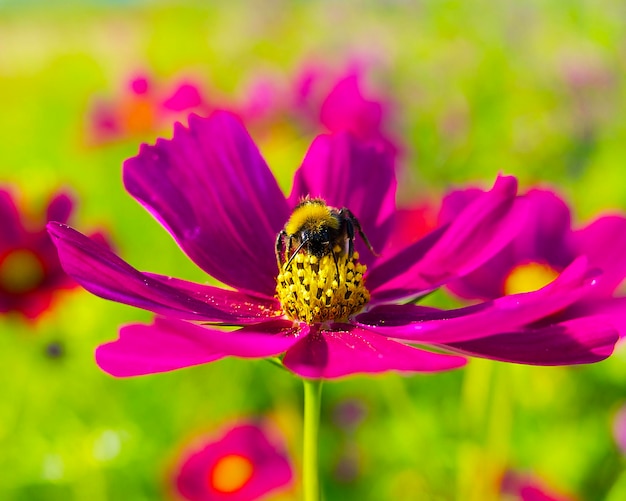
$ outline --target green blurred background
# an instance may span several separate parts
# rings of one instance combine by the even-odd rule
[[[122,257],[140,269],[201,281],[208,280],[177,248],[169,236],[122,188],[121,162],[136,153],[140,142],[156,138],[156,133],[97,146],[86,141],[89,105],[98,96],[114,99],[133,73],[148,71],[157,83],[190,74],[206,85],[206,95],[240,96],[259,74],[291,79],[306,61],[316,60],[338,69],[356,56],[373,61],[368,84],[396,104],[392,125],[404,144],[402,201],[437,199],[449,186],[467,182],[489,185],[499,171],[518,175],[524,188],[540,183],[555,186],[570,199],[578,223],[603,211],[626,208],[626,184],[623,179],[626,138],[624,70],[626,66],[626,3],[618,1],[355,1],[231,2],[0,2],[0,183],[14,185],[34,213],[55,189],[69,188],[79,201],[73,225],[82,230],[105,229]],[[92,357],[95,346],[114,337],[120,324],[151,319],[147,313],[99,299],[79,290],[59,294],[53,309],[33,324],[11,315],[0,318],[0,500],[171,500],[171,475],[182,446],[192,438],[241,416],[266,415],[282,430],[296,469],[300,461],[302,392],[299,380],[263,361],[228,360],[171,373],[118,381],[99,371]],[[498,480],[507,468],[534,474],[546,484],[579,500],[626,500],[625,462],[611,435],[612,417],[626,398],[626,352],[620,348],[611,359],[591,367],[535,368],[474,360],[464,371],[431,376],[352,377],[325,385],[322,413],[321,472],[326,500],[499,500]],[[286,190],[312,135],[261,141],[262,150]],[[357,402],[364,412],[362,420],[349,429],[338,426],[336,416],[345,402]],[[60,358],[46,357],[46,347],[54,341],[64,348]],[[273,499],[297,499],[299,485]]]

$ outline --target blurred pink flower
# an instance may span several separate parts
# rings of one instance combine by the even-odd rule
[[[281,124],[286,122],[299,125],[303,131],[316,133],[348,131],[360,140],[378,142],[385,145],[392,153],[397,151],[399,141],[391,136],[389,130],[392,126],[392,109],[391,98],[381,96],[374,96],[364,91],[365,68],[356,64],[350,65],[341,72],[336,72],[326,66],[310,64],[304,67],[288,85],[266,77],[257,79],[250,87],[242,104],[234,108],[244,121],[254,129],[266,130],[273,124]]]
[[[35,319],[50,307],[54,296],[57,291],[71,288],[77,285],[61,268],[56,249],[45,228],[46,222],[51,220],[65,222],[69,220],[73,206],[71,199],[66,193],[58,193],[52,197],[48,204],[45,216],[39,221],[33,221],[22,213],[10,191],[6,188],[0,188],[0,313],[16,312],[29,319]]]
[[[281,444],[276,443],[276,437],[270,438],[262,427],[252,423],[240,423],[226,430],[220,437],[198,441],[182,455],[175,476],[176,490],[188,501],[253,501],[290,486],[293,480],[292,467]]]
[[[202,94],[199,85],[187,80],[180,81],[167,90],[161,85],[156,85],[146,76],[136,76],[129,81],[125,90],[114,98],[94,100],[88,115],[88,131],[89,141],[95,144],[99,144],[139,137],[158,132],[171,127],[176,120],[184,121],[191,112],[205,114],[209,113],[209,106]]]
[[[491,190],[481,194],[452,220],[413,243],[392,251],[386,245],[395,228],[395,172],[389,151],[343,133],[318,136],[295,175],[291,195],[286,198],[242,124],[229,113],[218,112],[205,119],[191,116],[188,128],[177,124],[172,140],[159,139],[154,146],[143,145],[138,155],[124,162],[124,179],[127,190],[169,230],[185,253],[208,274],[230,287],[225,289],[139,271],[93,241],[62,223],[48,224],[65,270],[88,290],[101,297],[152,311],[159,315],[152,325],[134,324],[121,328],[119,339],[97,348],[97,363],[108,373],[121,377],[161,372],[209,362],[228,356],[263,358],[284,354],[283,365],[300,376],[310,378],[336,378],[356,373],[378,373],[388,371],[435,372],[463,366],[464,358],[410,346],[416,344],[512,362],[546,365],[589,363],[609,357],[618,338],[613,329],[601,322],[580,318],[564,322],[538,322],[592,292],[595,285],[586,259],[575,260],[552,285],[532,294],[509,296],[459,310],[443,310],[415,305],[412,301],[474,270],[513,240],[526,213],[526,203],[516,197],[517,183],[514,177],[499,177]],[[336,270],[328,254],[323,268],[311,259],[308,273],[303,261],[311,256],[297,253],[293,268],[278,270],[275,253],[277,235],[305,196],[322,197],[331,207],[347,207],[356,214],[374,249],[380,249],[380,257],[369,252],[362,238],[355,238],[355,255],[340,254],[336,262],[347,268],[337,280],[325,280]],[[306,294],[307,278],[315,280],[316,294]],[[239,326],[239,330],[223,331],[222,325]]]

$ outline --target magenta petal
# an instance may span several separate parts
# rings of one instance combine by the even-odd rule
[[[509,244],[490,259],[484,264],[467,275],[446,284],[446,288],[458,297],[470,300],[489,300],[503,296],[505,293],[505,283],[506,279],[517,264],[517,256],[515,256],[513,246]]]
[[[198,107],[202,105],[204,101],[200,92],[197,86],[191,83],[181,83],[174,91],[174,92],[163,101],[162,105],[165,109],[176,112],[180,112]]]
[[[387,305],[379,306],[359,315],[355,319],[360,325],[386,336],[419,342],[434,343],[447,343],[471,340],[503,332],[512,331],[560,311],[589,294],[595,283],[594,277],[590,276],[586,259],[582,257],[576,260],[552,283],[537,291],[506,296],[487,302],[454,310],[438,310],[412,305]]]
[[[562,270],[574,259],[575,254],[569,241],[571,218],[569,209],[562,199],[553,192],[548,190],[532,189],[524,197],[528,207],[528,216],[516,237],[504,248],[480,267],[461,279],[447,284],[450,290],[461,297],[472,299],[493,299],[504,294],[505,282],[512,269],[518,265],[530,262],[545,263],[557,270]],[[480,191],[467,190],[467,192],[453,193],[444,201],[441,217],[450,218],[454,209],[461,213],[463,198],[467,204],[473,198],[479,196]]]
[[[234,291],[229,291],[214,287],[197,285],[182,281],[142,273],[132,267],[103,246],[67,226],[56,223],[48,223],[48,229],[57,247],[62,266],[66,272],[87,290],[101,297],[158,313],[167,316],[233,324],[255,323],[279,314],[275,300],[268,298],[257,298]]]
[[[511,241],[519,230],[519,225],[526,217],[526,204],[521,200],[516,200],[517,180],[513,177],[499,177],[492,190],[483,194],[466,207],[453,222],[436,230],[431,234],[388,259],[377,262],[367,277],[367,284],[372,296],[372,303],[387,302],[402,298],[413,297],[440,286],[453,279],[468,274],[489,259]]]
[[[439,209],[438,221],[440,225],[451,223],[466,207],[480,197],[485,192],[482,189],[474,187],[454,190],[448,193],[443,197],[440,210]]]
[[[293,322],[283,320],[259,324],[232,332],[228,332],[211,327],[174,319],[156,318],[152,325],[135,324],[121,328],[119,340],[98,347],[96,357],[98,363],[103,370],[115,376],[122,377],[167,371],[204,363],[228,356],[236,356],[246,358],[262,358],[280,354],[297,342],[300,336],[308,333],[308,327],[294,327]]]
[[[569,208],[565,202],[553,191],[541,189],[532,189],[524,196],[528,200],[529,214],[527,222],[513,242],[514,250],[518,261],[528,261],[545,262],[557,269],[561,269],[568,265],[575,257],[567,239],[571,232],[571,216]]]
[[[588,256],[591,265],[600,268],[603,273],[594,294],[601,296],[610,296],[619,285],[626,277],[626,219],[622,216],[606,216],[596,220],[584,228],[573,233],[572,238],[574,247],[579,254]]]
[[[436,372],[462,367],[466,362],[464,358],[429,352],[408,346],[348,324],[334,324],[329,329],[313,331],[288,350],[283,360],[285,366],[300,376],[310,378],[326,378],[330,379],[358,373],[378,373],[387,371]]]
[[[21,242],[24,234],[24,230],[21,221],[19,212],[17,207],[10,192],[0,188],[0,252],[7,248],[14,246]]]
[[[60,193],[55,196],[50,202],[47,209],[46,217],[46,221],[54,221],[62,223],[66,223],[68,221],[73,209],[73,203],[71,198],[68,194]]]
[[[204,329],[181,321],[156,319],[153,325],[134,324],[125,326],[120,329],[119,338],[115,341],[99,346],[96,351],[96,360],[101,369],[110,374],[117,377],[126,377],[165,372],[206,363],[223,358],[224,354],[215,351],[208,347],[204,341]],[[198,329],[186,328],[188,325]]]
[[[322,135],[317,137],[309,149],[301,167],[296,173],[289,201],[292,206],[296,205],[301,198],[307,196],[323,198],[329,205],[338,208],[347,207],[359,221],[364,232],[378,253],[382,250],[391,231],[395,209],[396,182],[392,156],[382,148],[369,144],[363,144],[347,133],[331,135]],[[361,255],[361,260],[367,264],[373,261],[373,256],[357,234],[356,246]]]
[[[235,117],[225,112],[216,112],[206,119],[191,115],[188,129],[177,123],[172,141],[159,139],[155,146],[142,146],[139,155],[126,161],[124,165],[124,180],[127,190],[154,214],[170,231],[181,247],[198,266],[217,279],[235,288],[262,293],[269,296],[274,295],[276,268],[274,250],[276,236],[285,223],[289,215],[287,203],[275,179],[245,129]]]
[[[594,363],[605,359],[612,354],[618,335],[613,327],[593,317],[583,317],[540,328],[529,328],[514,332],[500,334],[464,342],[444,344],[440,346],[463,354],[507,362],[535,365],[565,365]]]
[[[358,137],[364,139],[374,139],[379,138],[383,113],[382,103],[365,99],[361,92],[359,84],[359,77],[357,73],[351,73],[337,82],[323,102],[320,109],[320,121],[331,131],[349,130]]]
[[[277,355],[284,352],[298,341],[301,337],[309,332],[309,327],[305,325],[295,327],[293,321],[278,320],[245,327],[236,331],[228,332],[213,328],[175,320],[162,320],[159,321],[159,328],[170,328],[171,332],[182,331],[190,333],[194,332],[202,340],[203,346],[207,347],[214,352],[219,352],[225,355],[247,358],[262,358]]]
[[[150,93],[152,89],[152,86],[149,77],[145,75],[137,75],[128,82],[128,87],[130,91],[134,94],[139,95],[146,95]]]
[[[563,313],[564,318],[580,317],[585,316],[594,317],[602,322],[611,324],[618,331],[621,338],[626,338],[626,297],[597,299],[597,294],[595,299],[587,300],[577,303]]]
[[[213,320],[201,319],[205,321],[211,321],[226,324],[245,324],[256,323],[282,316],[283,314],[280,304],[275,298],[270,298],[257,295],[250,295],[242,292],[229,290],[203,284],[196,283],[172,277],[143,272],[144,276],[157,281],[180,292],[196,299],[204,303],[208,303],[223,315],[223,320]]]

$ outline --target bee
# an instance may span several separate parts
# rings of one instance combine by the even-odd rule
[[[305,198],[296,206],[284,228],[276,237],[276,256],[279,269],[282,269],[286,261],[286,269],[290,266],[296,255],[301,251],[319,258],[325,255],[332,255],[338,275],[339,271],[335,247],[340,247],[339,256],[347,255],[350,259],[354,253],[355,228],[372,254],[377,255],[368,239],[364,233],[358,220],[350,210],[346,208],[338,209],[328,206],[322,198]]]

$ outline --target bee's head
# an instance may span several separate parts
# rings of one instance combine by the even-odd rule
[[[313,229],[303,230],[300,236],[303,247],[307,253],[320,257],[329,252],[330,238],[330,232],[328,227],[324,226],[319,226]]]

